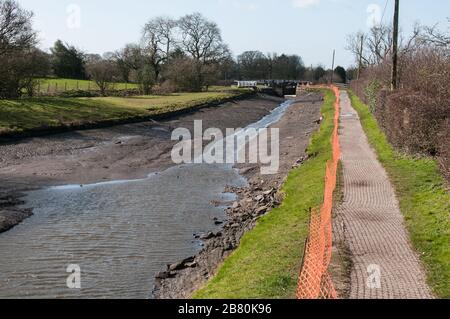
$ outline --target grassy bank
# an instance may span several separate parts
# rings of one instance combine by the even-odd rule
[[[325,101],[322,112],[325,116],[320,132],[315,134],[309,148],[309,153],[315,155],[302,166],[291,172],[282,190],[285,194],[285,199],[280,207],[275,209],[259,220],[257,226],[243,237],[240,246],[224,263],[215,277],[202,289],[195,294],[194,298],[204,299],[217,298],[235,298],[239,299],[252,298],[294,298],[296,291],[305,241],[308,234],[309,208],[319,206],[323,201],[324,180],[326,163],[331,157],[331,136],[333,128],[334,105],[335,97],[331,91],[325,91]]]
[[[158,115],[190,108],[207,103],[212,103],[238,96],[243,93],[221,92],[204,92],[200,93],[182,93],[163,96],[140,96],[125,98],[108,97],[104,98],[58,98],[54,97],[44,98],[34,98],[14,100],[0,100],[0,134],[9,133],[19,133],[35,129],[57,127],[67,125],[82,125],[88,123],[95,123],[104,121],[123,120],[130,118]]]
[[[366,105],[361,102],[358,97],[350,92],[352,104],[359,114],[361,122],[371,144],[377,152],[379,159],[387,171],[394,185],[400,204],[400,208],[406,219],[406,223],[414,246],[419,253],[427,269],[428,280],[437,295],[443,298],[450,298],[450,247],[449,243],[450,235],[450,195],[446,188],[444,180],[439,171],[437,163],[429,158],[416,158],[397,153],[389,143]]]

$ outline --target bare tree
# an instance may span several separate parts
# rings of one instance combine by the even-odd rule
[[[360,32],[348,36],[346,49],[354,55],[357,62],[361,58],[363,65],[368,66],[380,64],[380,63],[388,58],[390,54],[392,46],[392,31],[390,26],[378,25],[371,28],[367,34]],[[360,56],[361,42],[362,37],[364,39],[362,53]]]
[[[29,49],[36,44],[36,33],[33,31],[31,21],[34,14],[21,8],[17,1],[7,0],[4,1],[0,0],[0,55],[2,55],[17,50]]]
[[[18,97],[23,93],[23,89],[27,89],[29,93],[33,93],[33,78],[38,73],[45,73],[44,67],[47,63],[42,63],[43,60],[48,61],[44,55],[33,48],[37,42],[35,33],[32,28],[32,13],[21,8],[18,2],[10,0],[0,1],[0,98],[14,98]]]
[[[201,90],[204,83],[204,78],[203,71],[205,70],[205,66],[212,64],[219,63],[230,56],[230,52],[228,48],[223,42],[220,30],[217,25],[217,24],[208,20],[199,13],[196,13],[184,16],[179,21],[179,27],[181,31],[181,48],[192,58],[195,65],[197,76],[197,80],[195,84],[197,90]]]
[[[162,68],[162,64],[168,61],[172,47],[175,41],[174,36],[174,30],[176,26],[176,22],[170,18],[162,17],[158,17],[153,19],[146,24],[144,28],[142,40],[143,49],[148,58],[148,63],[152,66],[155,76],[155,81],[158,81]]]
[[[110,87],[114,81],[117,75],[117,71],[116,66],[113,61],[109,60],[104,60],[95,60],[86,65],[86,69],[88,74],[91,78],[96,83],[99,88],[102,95],[105,96],[107,91]]]
[[[125,75],[127,79],[131,79],[140,84],[141,91],[145,94],[149,94],[152,86],[154,84],[155,80],[154,72],[153,68],[149,62],[148,56],[145,54],[145,50],[140,46],[136,44],[128,44],[125,48],[120,51],[116,52],[115,56],[116,64],[119,68],[120,72]]]
[[[447,48],[450,46],[450,36],[449,34],[442,31],[438,29],[438,24],[431,26],[424,26],[423,28],[423,32],[420,34],[419,39],[420,44],[429,45],[440,47]]]

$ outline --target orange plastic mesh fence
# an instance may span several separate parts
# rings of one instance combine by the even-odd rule
[[[331,86],[336,96],[335,108],[334,129],[332,139],[333,156],[326,166],[326,171],[324,197],[324,201],[321,208],[312,210],[310,220],[310,233],[305,248],[302,267],[299,279],[297,295],[298,299],[338,299],[337,294],[328,271],[332,256],[332,218],[333,196],[336,186],[338,164],[340,157],[340,149],[338,131],[340,107],[340,93],[337,87]]]

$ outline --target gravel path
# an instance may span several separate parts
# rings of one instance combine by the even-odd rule
[[[395,193],[384,169],[379,162],[367,139],[359,120],[357,113],[352,107],[347,92],[342,92],[341,97],[341,140],[344,183],[344,202],[337,210],[337,215],[344,225],[336,230],[343,229],[345,238],[351,254],[352,261],[350,299],[419,299],[434,298],[426,282],[426,276],[417,254],[412,249]]]

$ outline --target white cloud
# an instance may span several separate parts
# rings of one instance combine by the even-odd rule
[[[294,7],[303,9],[306,8],[318,5],[320,2],[320,0],[293,0],[292,3]]]

